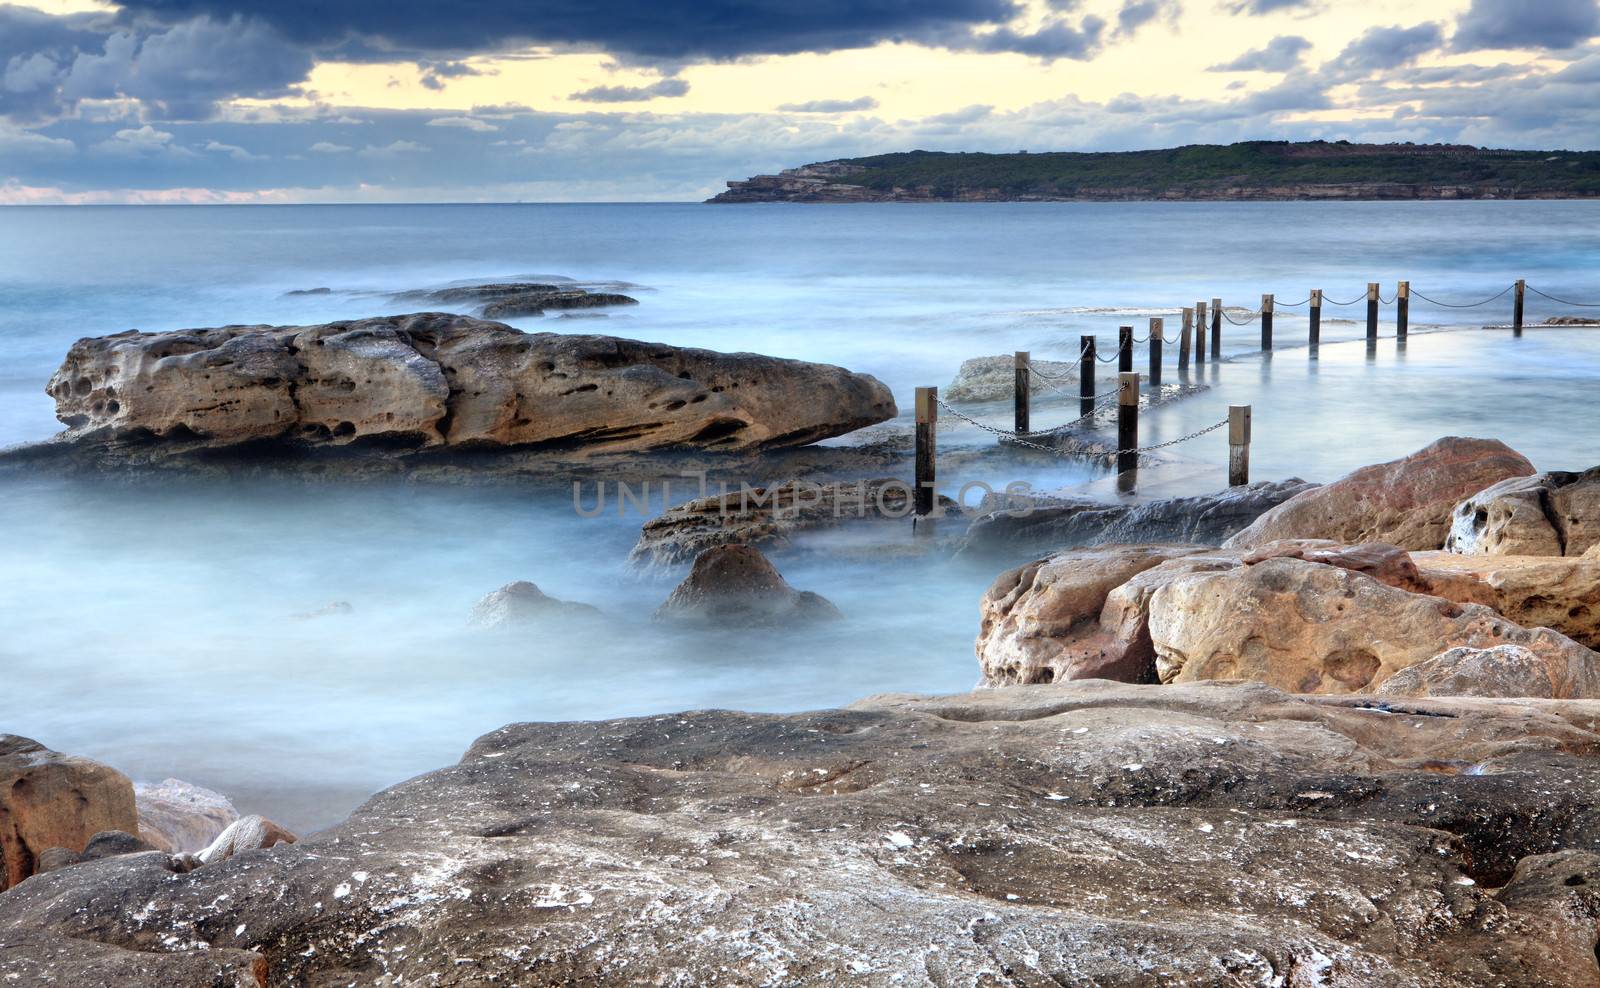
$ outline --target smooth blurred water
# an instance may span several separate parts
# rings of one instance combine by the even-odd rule
[[[1258,325],[1226,326],[1225,362],[1192,375],[1213,390],[1144,416],[1142,442],[1163,442],[1217,421],[1231,402],[1254,405],[1253,475],[1325,479],[1453,433],[1501,437],[1547,468],[1592,466],[1600,457],[1592,430],[1600,335],[1585,329],[1531,329],[1520,339],[1481,326],[1509,322],[1510,296],[1480,309],[1449,309],[1414,299],[1411,340],[1397,348],[1388,305],[1378,348],[1366,349],[1362,306],[1328,307],[1317,357],[1306,351],[1302,301],[1313,287],[1342,302],[1404,278],[1430,299],[1470,303],[1521,279],[1560,297],[1600,302],[1600,203],[1058,204],[807,206],[604,205],[0,208],[0,444],[45,438],[56,428],[43,385],[73,339],[134,328],[157,330],[235,323],[305,323],[409,310],[383,293],[462,280],[546,275],[633,282],[642,304],[595,320],[524,319],[524,329],[592,332],[833,362],[884,378],[906,409],[915,385],[949,383],[961,359],[1027,348],[1040,358],[1071,358],[1083,333],[1110,352],[1119,322],[1145,333],[1148,315],[1165,313],[1173,337],[1176,307],[1212,298],[1253,310],[1264,291],[1279,297],[1275,353],[1260,355]],[[879,689],[952,690],[972,685],[978,595],[993,573],[858,555],[780,557],[785,576],[838,602],[848,620],[816,633],[668,634],[648,621],[673,579],[627,577],[623,563],[639,518],[578,519],[560,496],[506,488],[186,482],[85,483],[40,476],[0,484],[0,727],[112,763],[142,778],[173,775],[216,787],[294,827],[328,824],[374,789],[455,759],[473,737],[513,720],[612,716],[712,705],[778,710],[842,703]],[[492,641],[463,630],[474,600],[511,579],[531,579],[556,596],[599,604],[610,617],[604,629]],[[1220,487],[1226,441],[1217,432],[1172,451],[1194,465],[1177,483],[1186,491]],[[990,480],[1060,485],[1094,475],[1079,464],[1023,459]],[[941,443],[980,448],[993,437],[946,418]],[[1073,399],[1037,401],[1035,428],[1076,416]],[[1528,322],[1578,312],[1529,295]],[[335,599],[354,605],[349,616],[290,621]],[[970,410],[1004,426],[1008,407]],[[287,291],[325,286],[335,294],[287,297]]]

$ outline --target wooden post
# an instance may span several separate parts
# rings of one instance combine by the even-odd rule
[[[1194,309],[1185,307],[1182,311],[1182,322],[1180,339],[1178,368],[1181,374],[1188,371],[1191,355]]]
[[[1196,316],[1196,331],[1194,357],[1195,363],[1198,367],[1206,363],[1206,339],[1207,311],[1206,302],[1196,302],[1195,312]]]
[[[1119,492],[1128,493],[1135,487],[1138,455],[1138,408],[1140,385],[1140,375],[1133,372],[1119,373],[1118,402],[1118,443],[1117,468]]]
[[[1309,347],[1314,351],[1318,349],[1320,342],[1320,330],[1323,296],[1322,290],[1312,290],[1310,294],[1309,311]]]
[[[1222,323],[1223,317],[1222,302],[1221,298],[1213,298],[1211,302],[1211,345],[1210,349],[1214,359],[1219,359],[1222,346]]]
[[[915,443],[914,458],[915,484],[913,495],[915,522],[918,531],[926,534],[932,532],[932,525],[925,522],[932,512],[935,502],[934,492],[936,451],[937,387],[918,387],[915,391]]]
[[[1014,355],[1014,379],[1015,383],[1014,412],[1014,431],[1019,434],[1027,434],[1030,430],[1030,395],[1031,387],[1029,362],[1030,354],[1026,351],[1017,351]]]
[[[1119,373],[1132,372],[1133,356],[1133,326],[1120,326],[1119,331],[1118,367]]]
[[[1270,352],[1273,348],[1273,334],[1274,298],[1273,294],[1263,294],[1261,304],[1261,350]]]
[[[1515,282],[1513,324],[1514,336],[1521,337],[1524,321],[1524,308],[1526,281],[1521,278]]]
[[[1096,352],[1094,336],[1080,336],[1081,353],[1080,364],[1080,417],[1089,415],[1094,409]]]
[[[1380,292],[1378,283],[1369,283],[1367,294],[1367,338],[1369,342],[1376,341],[1378,337],[1378,324]]]
[[[1397,289],[1397,313],[1396,318],[1397,340],[1402,341],[1406,339],[1408,331],[1408,323],[1410,288],[1408,281],[1399,281]]]
[[[1164,326],[1164,319],[1156,316],[1149,319],[1149,385],[1153,392],[1158,392],[1161,385],[1162,358]]]
[[[1228,427],[1229,451],[1229,486],[1242,486],[1249,484],[1249,446],[1251,435],[1251,405],[1229,406]]]

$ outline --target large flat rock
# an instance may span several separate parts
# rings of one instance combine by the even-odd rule
[[[1131,686],[1085,681],[945,697],[881,696],[848,709],[782,716],[708,711],[594,723],[512,725],[481,738],[458,764],[379,793],[344,824],[308,839],[174,875],[151,854],[97,861],[32,878],[0,899],[0,985],[30,976],[47,950],[59,984],[181,987],[217,983],[181,973],[179,962],[265,959],[272,988],[355,984],[1033,986],[1594,986],[1600,922],[1600,813],[1591,796],[1600,782],[1600,703],[1294,697],[1260,685]],[[87,972],[112,949],[164,975],[115,981]]]
[[[353,444],[482,448],[550,447],[608,452],[670,449],[746,452],[807,444],[892,418],[897,410],[889,390],[875,378],[826,365],[742,353],[730,354],[594,335],[528,334],[502,324],[459,315],[426,313],[298,327],[238,326],[159,333],[129,332],[77,342],[47,387],[71,436],[118,440],[151,439],[219,447],[256,442],[315,447]]]

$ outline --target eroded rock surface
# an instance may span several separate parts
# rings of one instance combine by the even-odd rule
[[[1162,682],[1184,682],[1208,679],[1247,679],[1302,693],[1344,693],[1371,690],[1397,672],[1455,647],[1489,648],[1506,643],[1524,646],[1553,667],[1600,665],[1600,655],[1547,628],[1527,629],[1478,604],[1462,604],[1397,588],[1355,571],[1284,556],[1221,572],[1179,576],[1156,591],[1150,605],[1149,626]]]
[[[39,855],[54,847],[80,854],[97,833],[116,831],[138,834],[139,828],[132,781],[114,769],[89,759],[57,753],[30,739],[0,733],[0,866],[0,890],[16,884],[34,873]]]
[[[526,334],[509,326],[458,315],[427,313],[300,327],[237,326],[163,333],[129,332],[77,342],[47,387],[71,436],[117,439],[156,439],[218,447],[258,441],[315,446],[355,443],[478,448],[537,446],[615,451],[694,449],[737,452],[801,445],[892,418],[897,412],[889,390],[874,378],[825,365],[746,354],[728,354],[592,335]]]
[[[1444,549],[1468,555],[1580,556],[1600,543],[1600,467],[1583,472],[1549,472],[1515,478],[1492,485],[1461,502],[1453,513],[1450,531]]]
[[[759,551],[748,545],[717,546],[698,555],[690,572],[655,613],[657,619],[676,623],[722,627],[758,627],[800,624],[837,619],[841,616],[833,604],[815,592],[795,590]]]
[[[1404,458],[1358,469],[1340,480],[1297,495],[1265,513],[1224,544],[1231,548],[1245,548],[1283,539],[1327,539],[1342,543],[1385,542],[1410,550],[1441,549],[1450,530],[1452,513],[1457,503],[1491,485],[1510,478],[1534,474],[1534,468],[1527,459],[1497,440],[1448,437]]]
[[[0,913],[0,978],[29,985],[42,969],[72,985],[117,984],[93,965],[139,963],[169,986],[230,983],[183,979],[180,965],[241,965],[259,954],[272,988],[359,984],[686,985],[1041,986],[1337,986],[1341,988],[1593,988],[1600,912],[1599,703],[1291,697],[1261,685],[1141,687],[1098,682],[1006,689],[949,697],[880,696],[849,709],[780,716],[708,711],[596,723],[513,725],[481,738],[458,764],[378,794],[341,827],[176,876],[140,855],[89,863],[35,878],[6,894]]]
[[[941,391],[941,396],[952,402],[979,402],[1011,399],[1015,393],[1015,355],[1001,355],[967,359],[962,362],[952,383]],[[1034,359],[1030,361],[1034,371],[1030,376],[1030,394],[1048,393],[1053,383],[1055,388],[1075,395],[1078,384],[1076,362]]]
[[[1046,501],[1032,504],[1025,495],[1014,506],[988,512],[973,520],[960,553],[968,558],[1011,558],[1065,548],[1134,543],[1218,545],[1246,527],[1267,511],[1316,486],[1293,478],[1284,481],[1262,482],[1205,495],[1157,500],[1135,505],[1120,505],[1085,499],[1063,503]]]
[[[1537,652],[1522,645],[1507,644],[1485,648],[1457,647],[1402,670],[1382,682],[1373,692],[1387,696],[1490,696],[1544,698],[1600,697],[1600,668],[1591,660],[1570,652]]]
[[[1527,627],[1547,626],[1591,648],[1600,647],[1600,557],[1574,558],[1498,555],[1465,556],[1438,551],[1412,554],[1420,575],[1434,594],[1460,602],[1482,604]]]
[[[169,778],[157,784],[135,783],[135,794],[140,835],[156,847],[170,853],[197,853],[208,845],[239,817],[239,813],[225,796],[212,790],[176,779]]]

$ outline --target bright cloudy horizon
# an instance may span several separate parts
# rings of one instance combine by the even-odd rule
[[[903,150],[1128,150],[1257,139],[1448,143],[1529,149],[1593,149],[1600,121],[1600,0],[1395,0],[1377,7],[1324,0],[831,0],[815,3],[606,0],[464,0],[453,5],[255,0],[36,0],[0,5],[0,203],[697,200],[721,190],[725,181],[819,160]]]

